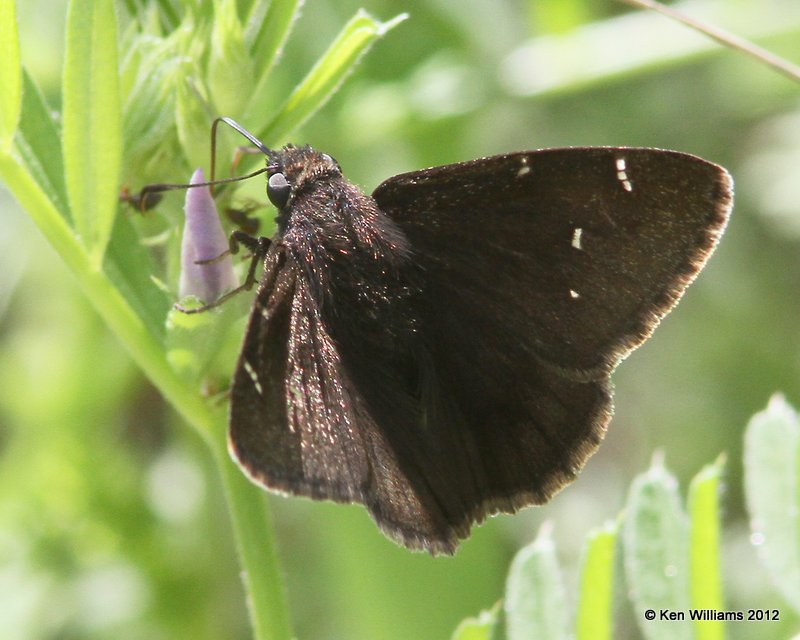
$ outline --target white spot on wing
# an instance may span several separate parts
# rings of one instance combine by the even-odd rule
[[[571,245],[574,249],[582,250],[582,241],[581,243],[583,229],[577,226],[573,231],[573,235]]]
[[[259,395],[263,395],[263,390],[258,378],[258,375],[256,371],[249,362],[246,358],[243,363],[244,368],[247,373],[252,381],[256,390]]]
[[[580,296],[580,294],[574,290],[570,288],[569,292],[572,299],[578,299]]]
[[[615,163],[617,178],[622,185],[625,191],[630,192],[633,190],[632,184],[628,177],[627,172],[626,160],[623,158],[616,158]]]
[[[517,177],[521,177],[531,172],[531,168],[527,165],[529,161],[527,156],[523,156],[521,159],[521,166],[517,173]]]

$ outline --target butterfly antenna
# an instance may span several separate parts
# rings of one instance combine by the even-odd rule
[[[138,195],[134,196],[127,195],[127,201],[135,201],[143,211],[148,208],[146,203],[151,202],[154,194],[172,190],[179,190],[200,187],[212,187],[217,185],[246,180],[266,172],[270,167],[264,167],[243,176],[239,176],[223,179],[215,179],[216,167],[217,128],[220,122],[225,123],[243,136],[261,152],[269,158],[274,157],[274,152],[268,148],[251,133],[233,119],[224,116],[216,118],[212,124],[211,137],[210,181],[190,184],[157,183],[144,186]]]

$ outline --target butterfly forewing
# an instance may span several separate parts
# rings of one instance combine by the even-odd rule
[[[685,153],[647,149],[603,148],[569,148],[510,154],[400,175],[383,182],[373,194],[379,205],[405,231],[425,269],[445,287],[460,291],[459,295],[475,302],[476,311],[514,333],[516,342],[557,367],[591,377],[606,374],[651,332],[658,320],[670,309],[703,265],[724,229],[731,206],[731,180],[722,168]]]

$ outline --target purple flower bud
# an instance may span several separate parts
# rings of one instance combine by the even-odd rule
[[[238,286],[230,255],[209,264],[196,264],[197,261],[219,258],[229,247],[227,238],[222,228],[214,201],[207,186],[187,189],[184,209],[186,215],[181,254],[181,270],[179,286],[179,294],[181,298],[192,295],[207,303],[213,302],[226,292]],[[204,182],[203,170],[197,169],[191,179],[191,185]]]

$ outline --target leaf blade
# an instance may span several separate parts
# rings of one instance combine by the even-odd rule
[[[461,622],[452,635],[450,640],[495,640],[495,632],[497,628],[501,623],[501,613],[502,605],[499,601],[491,609],[482,611],[478,616],[465,619]]]
[[[382,23],[377,21],[360,9],[353,18],[348,22],[328,49],[292,93],[280,110],[258,137],[263,140],[273,141],[282,139],[304,122],[323,106],[349,74],[362,55],[368,50],[375,41],[406,18],[406,14],[401,14],[389,21]]]
[[[625,555],[625,570],[637,621],[644,637],[650,640],[690,639],[692,635],[691,623],[687,620],[662,618],[661,611],[688,616],[688,533],[686,515],[682,508],[675,478],[657,461],[648,471],[635,479],[631,487],[626,507],[623,531]],[[649,609],[656,613],[656,619],[646,619],[645,614]]]
[[[759,555],[780,592],[796,610],[800,612],[800,512],[800,421],[794,409],[781,396],[777,395],[770,400],[768,408],[752,417],[745,434],[745,495],[751,518],[751,529],[759,538]]]
[[[613,597],[615,552],[618,530],[618,524],[613,522],[590,533],[585,546],[581,570],[576,629],[576,640],[607,640],[612,638],[613,622]]]
[[[22,70],[20,57],[19,38],[16,20],[15,2],[11,0],[0,1],[0,149],[4,152],[9,152],[20,118],[22,103]]]
[[[67,192],[78,235],[89,253],[93,265],[99,269],[111,234],[117,205],[122,142],[116,19],[114,4],[100,0],[70,0],[67,16],[67,31],[63,86],[64,97],[63,138],[64,164]]]
[[[40,90],[27,72],[23,76],[24,87],[22,113],[15,139],[16,147],[28,170],[58,211],[67,221],[71,220],[64,180],[63,159],[60,131]]]
[[[526,640],[530,638],[547,638],[551,640],[568,637],[565,589],[556,557],[554,544],[547,530],[543,528],[534,542],[521,550],[513,560],[507,580],[504,607],[506,622],[506,633],[508,640]]]
[[[719,491],[725,460],[721,455],[714,463],[705,467],[694,477],[689,487],[688,506],[690,522],[690,591],[692,608],[696,610],[708,609],[718,611],[723,609],[720,560]],[[693,626],[697,640],[722,640],[724,636],[724,623],[719,620],[693,620]]]

